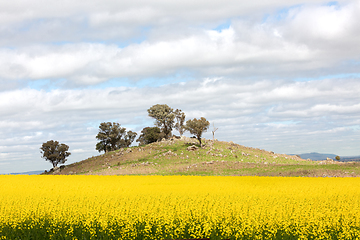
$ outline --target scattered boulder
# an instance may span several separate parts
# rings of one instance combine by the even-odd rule
[[[214,162],[215,161],[212,161],[208,162],[203,162],[203,164],[213,164]]]
[[[181,135],[180,140],[187,141],[190,139],[191,138],[189,138],[185,136],[182,136]]]
[[[52,169],[52,170],[54,174],[60,173],[61,170],[60,167],[57,166]]]
[[[162,154],[159,156],[177,156],[177,153],[175,153],[170,150],[169,151]]]
[[[338,162],[333,160],[334,159],[328,158],[326,160],[320,161],[317,163],[321,165],[323,164],[325,165],[328,164],[342,164]]]
[[[237,147],[239,145],[237,144],[232,141],[230,141],[229,144],[234,147]]]
[[[194,151],[198,149],[198,147],[194,145],[187,147],[187,151]]]

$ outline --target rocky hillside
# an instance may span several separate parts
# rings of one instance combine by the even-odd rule
[[[56,174],[106,175],[213,175],[230,175],[239,176],[243,175],[264,176],[356,176],[359,174],[357,166],[348,166],[330,161],[316,162],[302,159],[296,156],[285,155],[259,149],[247,147],[231,142],[214,141],[204,139],[204,145],[200,147],[197,140],[192,138],[183,137],[182,139],[173,138],[169,140],[154,143],[139,147],[132,147],[111,152],[58,168],[45,174]]]

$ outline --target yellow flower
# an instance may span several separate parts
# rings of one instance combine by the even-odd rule
[[[184,176],[0,176],[0,239],[8,239],[11,234],[29,235],[30,232],[41,239],[45,233],[48,238],[88,239],[106,238],[117,239],[133,239],[137,238],[148,239],[213,238],[225,239],[231,237],[235,239],[249,238],[256,239],[294,238],[299,239],[356,239],[360,234],[360,178],[289,178],[267,177],[212,177]]]

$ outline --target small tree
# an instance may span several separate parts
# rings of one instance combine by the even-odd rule
[[[45,143],[42,144],[42,147],[40,147],[40,152],[42,155],[42,159],[43,157],[46,161],[50,161],[52,164],[54,169],[59,163],[61,164],[65,163],[67,159],[66,158],[72,154],[68,152],[69,146],[65,144],[61,144],[57,141],[50,140]]]
[[[161,132],[160,128],[156,127],[146,127],[141,131],[141,135],[139,137],[136,141],[139,142],[139,146],[149,144],[153,142],[156,142],[160,140],[164,137],[164,133]]]
[[[175,115],[176,120],[175,129],[179,131],[180,137],[182,136],[185,131],[186,130],[184,125],[185,119],[185,113],[181,111],[183,110],[176,109],[174,113]]]
[[[146,110],[148,111],[148,115],[156,120],[155,125],[161,129],[165,136],[165,138],[169,138],[171,135],[172,129],[174,126],[174,121],[175,115],[173,109],[168,106],[169,105],[163,104],[157,104]]]
[[[214,122],[213,124],[213,128],[212,132],[213,136],[213,141],[215,141],[215,136],[214,138],[216,130],[218,130],[218,128],[215,128]]]
[[[105,153],[109,151],[113,151],[124,147],[129,147],[134,140],[137,134],[137,133],[131,131],[127,132],[126,133],[126,128],[122,128],[119,123],[104,122],[100,124],[99,128],[99,132],[96,137],[100,142],[96,143],[96,148],[99,152],[104,151]]]
[[[338,161],[340,161],[340,156],[336,156],[335,159]]]
[[[191,134],[195,135],[198,140],[199,140],[200,146],[202,145],[201,141],[201,137],[203,132],[206,132],[209,127],[210,123],[203,117],[202,116],[199,120],[195,118],[192,120],[188,120],[186,123],[186,130],[188,130]]]

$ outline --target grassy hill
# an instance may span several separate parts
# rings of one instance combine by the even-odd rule
[[[285,155],[254,148],[247,147],[231,142],[204,140],[204,146],[200,147],[196,139],[191,138],[175,139],[154,143],[139,147],[132,147],[111,152],[87,159],[79,162],[64,166],[57,170],[48,172],[47,174],[54,174],[103,175],[204,175],[239,176],[292,176],[331,177],[360,176],[360,163],[342,163],[331,161],[311,161],[302,159],[296,156]]]

